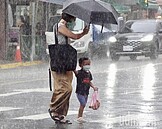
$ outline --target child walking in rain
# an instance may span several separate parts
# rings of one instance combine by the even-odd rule
[[[94,86],[91,81],[92,81],[92,75],[90,71],[89,72],[90,68],[90,63],[91,63],[89,58],[83,57],[79,59],[79,65],[81,69],[77,71],[74,71],[75,74],[77,79],[76,94],[77,97],[80,104],[80,107],[79,108],[77,121],[80,123],[82,123],[86,122],[83,118],[83,112],[86,105],[88,99],[89,91],[90,87],[91,87],[95,90],[97,90],[97,87],[94,87]]]

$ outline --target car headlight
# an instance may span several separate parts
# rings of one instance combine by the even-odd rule
[[[142,38],[141,39],[142,42],[152,41],[153,40],[153,36],[154,35],[150,34],[148,35],[147,35]]]
[[[111,43],[114,43],[118,40],[113,36],[111,37],[110,37],[108,41]]]
[[[85,45],[85,42],[83,41],[78,41],[80,42],[75,42],[73,45],[73,47],[77,48],[82,47],[86,46]]]

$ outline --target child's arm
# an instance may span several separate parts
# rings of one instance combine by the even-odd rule
[[[90,85],[94,90],[95,91],[99,90],[98,89],[98,88],[94,86],[92,82],[90,80]]]

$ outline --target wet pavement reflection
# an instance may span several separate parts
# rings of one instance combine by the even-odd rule
[[[0,78],[0,125],[0,129],[161,129],[162,127],[162,86],[161,88],[162,82],[161,78],[162,76],[162,65],[161,61],[162,57],[160,59],[155,61],[148,60],[144,58],[141,58],[136,61],[131,62],[125,58],[122,60],[117,62],[113,62],[108,59],[98,59],[92,60],[92,64],[91,71],[93,75],[93,82],[99,89],[99,94],[101,103],[101,107],[97,110],[93,110],[88,108],[93,90],[91,88],[88,102],[84,113],[84,117],[87,121],[86,123],[80,124],[76,121],[79,105],[75,94],[76,80],[74,77],[73,84],[73,92],[71,97],[70,106],[69,112],[67,118],[71,120],[73,124],[71,125],[65,125],[55,124],[51,119],[47,111],[48,109],[50,99],[52,94],[49,90],[48,77],[48,63],[41,64],[38,66],[25,67],[14,69],[0,70],[0,74],[4,73]]]

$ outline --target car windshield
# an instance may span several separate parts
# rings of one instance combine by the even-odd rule
[[[134,21],[126,23],[125,27],[122,29],[121,33],[133,33],[131,32],[136,33],[151,33],[156,31],[156,21]]]

